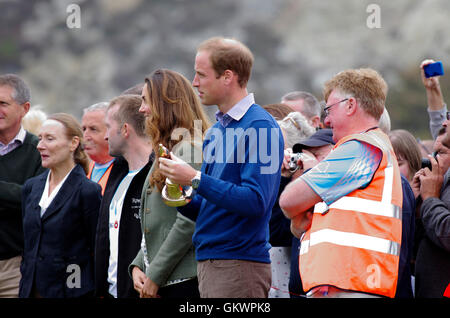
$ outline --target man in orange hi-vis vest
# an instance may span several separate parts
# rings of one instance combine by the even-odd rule
[[[101,186],[103,196],[106,185],[115,159],[109,155],[109,148],[108,143],[105,139],[106,127],[104,120],[106,114],[106,110],[108,106],[108,102],[100,102],[84,109],[84,113],[82,119],[82,124],[84,144],[84,149],[91,160],[87,177]]]
[[[402,192],[401,179],[397,161],[388,137],[377,126],[384,109],[387,90],[387,84],[377,72],[371,69],[358,69],[340,72],[325,84],[324,95],[327,105],[324,109],[326,115],[325,124],[332,128],[335,147],[325,159],[309,171],[290,183],[285,189],[280,198],[280,205],[287,217],[291,219],[291,232],[301,239],[299,266],[303,286],[308,297],[334,297],[338,298],[359,297],[395,297],[402,231],[401,209],[402,205]]]

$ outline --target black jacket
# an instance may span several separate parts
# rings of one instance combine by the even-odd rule
[[[81,165],[76,165],[41,218],[39,203],[46,184],[47,172],[28,180],[24,185],[22,194],[23,198],[22,202],[24,235],[24,253],[21,268],[22,277],[20,282],[19,297],[30,297],[34,286],[39,294],[43,297],[56,298],[77,297],[92,293],[94,289],[93,254],[95,234],[101,197],[101,187],[87,178]]]
[[[119,243],[117,273],[117,294],[118,298],[138,298],[138,294],[134,289],[132,280],[128,274],[128,267],[139,251],[142,238],[139,209],[140,205],[142,189],[145,179],[154,160],[153,152],[148,162],[133,179],[127,191],[124,201],[120,220],[119,231]],[[109,206],[117,188],[124,177],[128,174],[129,170],[127,161],[123,158],[116,158],[107,183],[100,208],[95,247],[95,275],[96,297],[107,297],[109,293],[108,272],[110,251],[109,230]]]

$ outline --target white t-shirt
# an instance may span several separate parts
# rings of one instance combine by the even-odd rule
[[[117,299],[117,276],[118,254],[118,248],[119,229],[121,214],[125,196],[130,185],[134,177],[141,169],[131,171],[123,178],[116,191],[111,201],[109,209],[109,228],[110,250],[108,273],[109,293]]]

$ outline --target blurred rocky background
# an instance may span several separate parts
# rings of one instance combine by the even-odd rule
[[[193,65],[197,44],[210,37],[218,35],[234,37],[246,43],[255,55],[255,63],[249,87],[260,105],[278,102],[284,93],[295,90],[310,91],[322,100],[322,83],[342,69],[370,66],[378,70],[386,79],[390,87],[387,103],[392,122],[392,129],[405,128],[421,139],[430,139],[425,93],[420,77],[419,64],[425,57],[443,61],[446,73],[440,80],[445,99],[450,97],[450,37],[447,32],[450,28],[450,0],[339,0],[120,0],[40,0],[32,1],[0,0],[0,73],[19,73],[32,88],[32,105],[39,104],[48,113],[63,111],[71,113],[80,118],[83,108],[100,101],[106,101],[132,86],[143,81],[144,77],[157,68],[168,68],[181,72],[189,79],[193,79]],[[81,28],[68,28],[68,19],[72,12],[67,10],[70,4],[76,4],[80,7]],[[374,11],[369,10],[374,3],[380,10],[379,27],[372,28],[369,22]]]

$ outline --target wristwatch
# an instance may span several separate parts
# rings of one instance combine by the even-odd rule
[[[196,190],[199,186],[201,178],[201,171],[197,171],[196,175],[191,179],[192,188]]]

